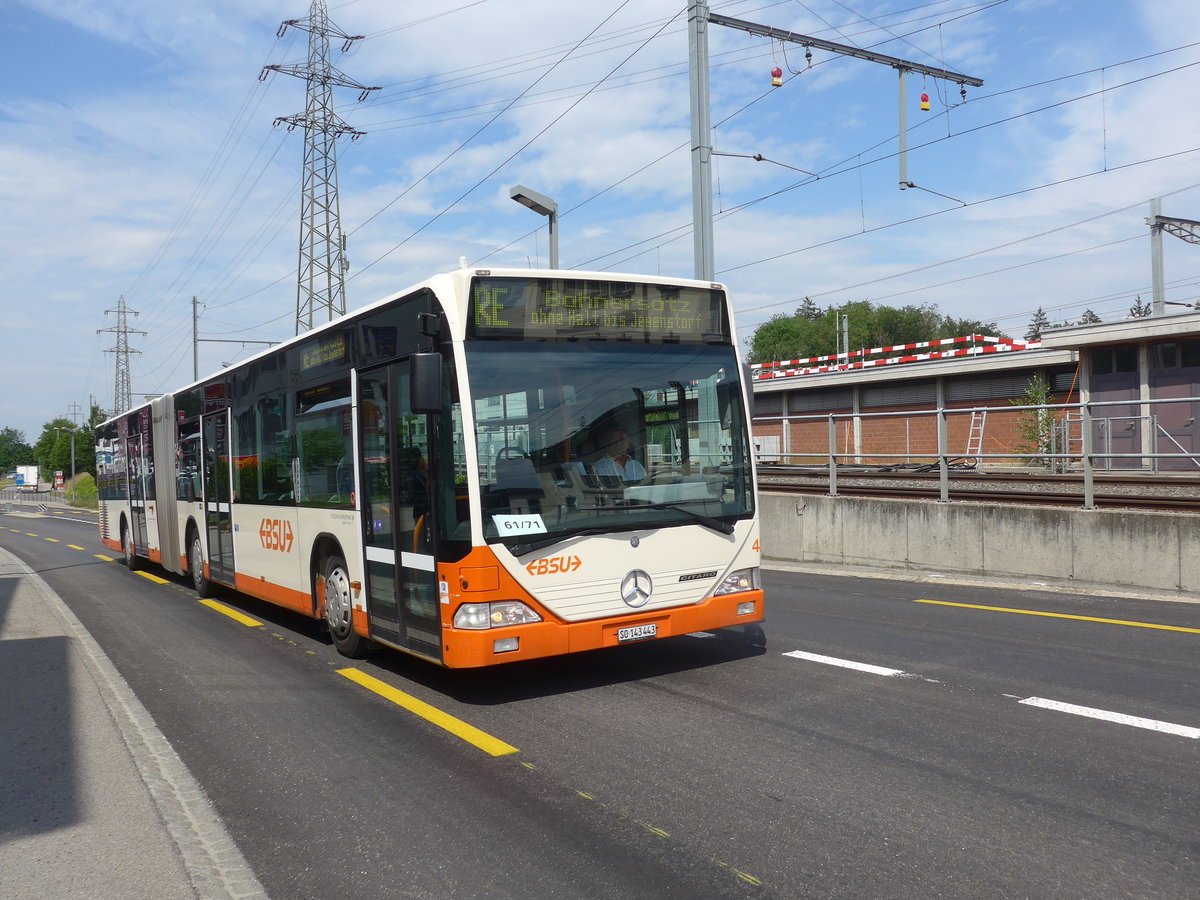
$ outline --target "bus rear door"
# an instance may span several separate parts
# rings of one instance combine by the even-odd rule
[[[229,426],[229,410],[203,416],[204,486],[204,505],[208,547],[210,579],[232,586],[235,581],[234,554],[232,532],[232,492]]]

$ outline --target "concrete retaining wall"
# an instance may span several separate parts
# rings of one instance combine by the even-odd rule
[[[763,561],[898,568],[915,572],[1025,578],[1090,587],[1200,597],[1200,516],[1162,512],[1075,509],[1069,508],[761,493]]]

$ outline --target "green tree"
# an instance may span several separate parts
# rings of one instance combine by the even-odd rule
[[[806,296],[801,305],[797,309],[796,315],[808,319],[817,319],[822,317],[824,313],[818,305],[810,298]]]
[[[1053,465],[1056,461],[1048,458],[1052,445],[1052,434],[1056,421],[1054,411],[1049,409],[1022,410],[1018,415],[1017,428],[1019,439],[1016,449],[1019,453],[1032,454],[1026,461],[1026,465]],[[1025,393],[1020,397],[1010,401],[1011,405],[1041,407],[1053,402],[1053,396],[1049,385],[1040,373],[1035,373],[1028,383]]]
[[[1152,304],[1148,301],[1143,304],[1141,295],[1137,295],[1134,303],[1129,310],[1130,316],[1137,318],[1143,317],[1151,315],[1153,309]]]
[[[45,424],[41,436],[33,448],[36,462],[41,470],[42,478],[49,481],[56,471],[63,471],[66,476],[70,477],[71,461],[71,437],[70,433],[74,426],[70,420],[64,417],[58,417]],[[77,464],[79,455],[79,444],[77,435],[76,452]]]
[[[0,475],[7,473],[19,465],[33,464],[35,460],[33,449],[26,442],[24,433],[11,427],[0,429]]]
[[[996,324],[969,319],[957,319],[941,314],[935,304],[911,305],[897,308],[858,301],[820,311],[808,297],[793,315],[778,314],[758,328],[750,340],[750,362],[767,362],[835,354],[839,345],[843,317],[849,318],[849,344],[851,349],[866,349],[976,334],[1000,335]]]
[[[1025,341],[1037,341],[1041,340],[1042,332],[1050,326],[1050,320],[1043,308],[1039,306],[1031,321],[1028,329],[1025,334]]]
[[[1102,320],[1091,308],[1085,310],[1085,311],[1079,322],[1080,325],[1084,325],[1100,323]]]

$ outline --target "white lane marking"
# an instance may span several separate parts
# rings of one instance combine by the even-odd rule
[[[1031,697],[1018,701],[1022,704],[1050,710],[1102,720],[1194,739],[1200,739],[1200,728],[1187,726],[1077,705],[1036,697]]]
[[[904,676],[908,674],[901,670],[889,668],[853,661],[799,651],[792,651],[782,654],[785,656],[864,672],[889,677]]]

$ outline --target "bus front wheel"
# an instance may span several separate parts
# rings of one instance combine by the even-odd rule
[[[364,658],[370,651],[370,642],[355,632],[353,625],[352,602],[352,590],[347,565],[340,556],[330,556],[325,560],[317,577],[322,583],[324,599],[324,617],[335,646],[339,653],[350,658]]]

